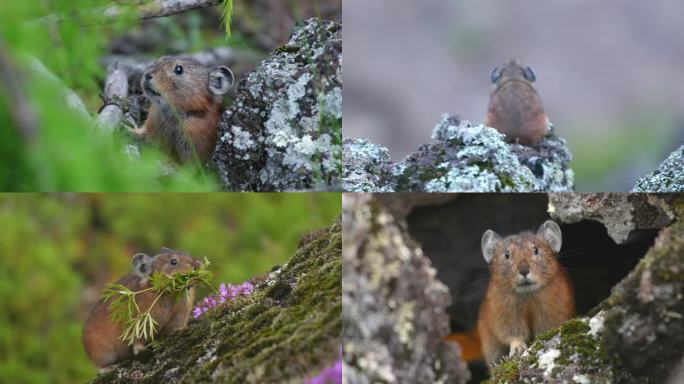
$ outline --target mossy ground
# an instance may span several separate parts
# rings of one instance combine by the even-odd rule
[[[185,330],[159,340],[153,351],[144,354],[134,361],[125,362],[120,368],[106,375],[99,376],[91,383],[141,383],[180,382],[184,383],[207,382],[243,383],[298,382],[315,375],[317,371],[333,362],[338,357],[341,344],[341,225],[338,223],[325,233],[301,246],[289,262],[277,275],[259,283],[251,296],[207,313],[196,321],[191,322]]]

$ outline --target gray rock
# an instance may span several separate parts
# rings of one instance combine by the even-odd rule
[[[668,157],[654,172],[638,180],[632,191],[635,192],[684,192],[684,145],[668,156]]]
[[[252,191],[275,191],[313,189],[338,189],[342,165],[341,125],[342,120],[342,26],[338,23],[311,19],[295,28],[289,42],[242,79],[231,107],[225,112],[219,125],[219,138],[213,159],[225,188],[229,190]]]
[[[551,216],[565,223],[574,223],[583,220],[594,220],[603,224],[611,237],[616,243],[624,243],[633,231],[641,229],[661,228],[671,223],[676,217],[676,213],[671,202],[678,197],[673,195],[657,195],[614,193],[590,194],[552,194],[548,196]]]
[[[448,317],[444,311],[450,300],[448,289],[435,278],[435,271],[419,248],[414,245],[402,228],[403,224],[378,205],[371,201],[372,197],[367,194],[351,194],[343,196],[343,302],[344,376],[347,383],[466,383],[470,376],[456,344],[446,342],[441,339],[449,333]]]
[[[372,162],[368,159],[375,153],[387,153],[386,149],[362,139],[345,141],[345,164],[344,191],[399,191],[444,192],[456,191],[471,192],[519,192],[542,191],[571,191],[574,187],[574,173],[569,167],[571,156],[564,139],[556,136],[552,126],[548,135],[539,143],[531,147],[506,142],[504,135],[492,128],[472,124],[455,116],[445,115],[434,129],[432,137],[436,143],[421,146],[416,153],[410,155],[402,161],[393,164],[384,156]],[[366,167],[357,167],[363,163]]]

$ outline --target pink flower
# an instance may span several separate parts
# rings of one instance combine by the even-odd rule
[[[246,281],[238,285],[227,284],[221,283],[219,286],[219,290],[217,294],[209,296],[200,301],[200,302],[193,310],[193,317],[197,318],[212,308],[214,308],[221,304],[232,301],[241,296],[248,296],[253,292],[254,288],[253,284],[249,281]]]

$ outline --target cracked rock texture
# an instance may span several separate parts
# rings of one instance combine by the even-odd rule
[[[436,143],[420,146],[417,151],[400,162],[392,163],[389,158],[387,149],[374,144],[365,139],[345,139],[344,144],[344,163],[343,190],[351,192],[389,192],[393,191],[440,192],[462,191],[467,192],[497,192],[572,191],[574,187],[574,173],[569,166],[572,156],[564,139],[556,136],[553,129],[537,144],[531,147],[506,142],[504,135],[492,128],[481,125],[474,125],[455,116],[445,115],[434,129],[432,136]]]
[[[213,159],[225,189],[243,191],[338,190],[342,164],[341,128],[342,124],[342,27],[340,23],[311,19],[296,27],[288,43],[274,52],[271,56],[241,80],[232,106],[225,112],[219,125],[219,138]]]
[[[615,193],[579,194],[557,194],[551,193],[549,197],[550,212],[551,216],[565,223],[574,223],[583,220],[593,220],[602,223],[606,228],[609,236],[617,243],[624,243],[635,230],[641,229],[662,228],[676,219],[676,212],[673,206],[674,202],[679,200],[682,196],[666,194],[637,194]]]
[[[610,296],[590,312],[588,317],[574,319],[542,335],[522,354],[503,361],[494,368],[492,383],[508,383],[512,382],[531,383],[561,382],[574,383],[649,383],[676,382],[684,351],[684,235],[684,195],[650,196],[651,201],[644,195],[636,197],[642,201],[613,200],[623,212],[631,204],[633,218],[629,220],[637,227],[663,227],[652,246],[633,271],[613,289]],[[579,211],[585,210],[588,214],[586,218],[594,220],[595,207],[607,206],[610,200],[605,196],[596,200],[577,200],[566,206],[574,206],[573,213],[566,217],[582,215]],[[674,223],[668,225],[653,210],[641,208],[644,203],[673,214]],[[626,241],[624,229],[618,229],[619,237]],[[563,211],[564,207],[558,204],[556,209]],[[577,207],[584,203],[587,207]]]
[[[316,232],[302,239],[299,248],[287,264],[269,274],[268,278],[256,285],[254,293],[248,297],[210,311],[196,320],[191,320],[187,328],[156,341],[154,345],[131,361],[127,361],[111,372],[97,377],[90,383],[279,383],[302,382],[314,376],[321,370],[332,365],[339,357],[341,340],[341,314],[342,310],[341,279],[341,247],[342,243],[341,222],[328,229]]]
[[[638,180],[632,192],[684,192],[684,146],[681,147],[668,156],[668,158],[652,173]]]
[[[403,220],[397,220],[368,194],[348,194],[343,197],[343,297],[344,371],[345,383],[466,383],[470,374],[460,355],[457,345],[442,340],[449,332],[449,320],[445,310],[450,301],[450,296],[446,287],[436,279],[435,272],[426,256],[410,239],[405,230]]]

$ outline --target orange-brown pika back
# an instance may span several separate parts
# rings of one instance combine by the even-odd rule
[[[137,340],[132,347],[120,339],[122,332],[121,326],[112,322],[109,309],[111,300],[104,301],[100,300],[93,309],[85,324],[82,338],[87,355],[101,372],[106,372],[122,360],[136,354],[145,347],[145,340]],[[134,292],[150,288],[149,277],[156,272],[160,272],[171,275],[177,272],[184,272],[202,267],[202,263],[183,252],[176,251],[163,247],[159,254],[151,256],[141,253],[135,255],[132,259],[132,271],[116,282],[125,286]],[[160,334],[166,334],[185,327],[192,309],[194,293],[192,287],[187,295],[183,295],[178,299],[165,295],[158,299],[152,308],[151,315],[158,324],[157,329]],[[135,300],[141,311],[147,311],[158,296],[151,290],[137,295]]]
[[[196,156],[205,163],[212,155],[216,144],[219,119],[223,108],[223,96],[234,84],[234,74],[226,67],[221,66],[210,69],[192,59],[164,56],[145,69],[141,82],[144,93],[151,101],[151,107],[143,128],[132,130],[136,135],[142,137],[150,136],[159,143],[178,161],[184,162]]]
[[[535,74],[530,67],[523,67],[517,60],[509,60],[504,65],[502,69],[494,68],[491,74],[491,80],[494,85],[484,123],[487,126],[495,128],[506,136],[508,141],[521,143],[525,145],[534,145],[546,135],[549,123],[541,99],[532,84],[536,79]]]
[[[557,261],[556,256],[562,245],[562,236],[560,228],[554,221],[546,221],[536,233],[525,232],[503,238],[492,230],[486,231],[482,238],[482,249],[485,260],[490,264],[491,277],[487,291],[479,312],[478,327],[487,364],[492,365],[508,352],[509,356],[525,349],[528,343],[541,333],[557,327],[574,316],[574,296],[570,280],[561,264]]]

